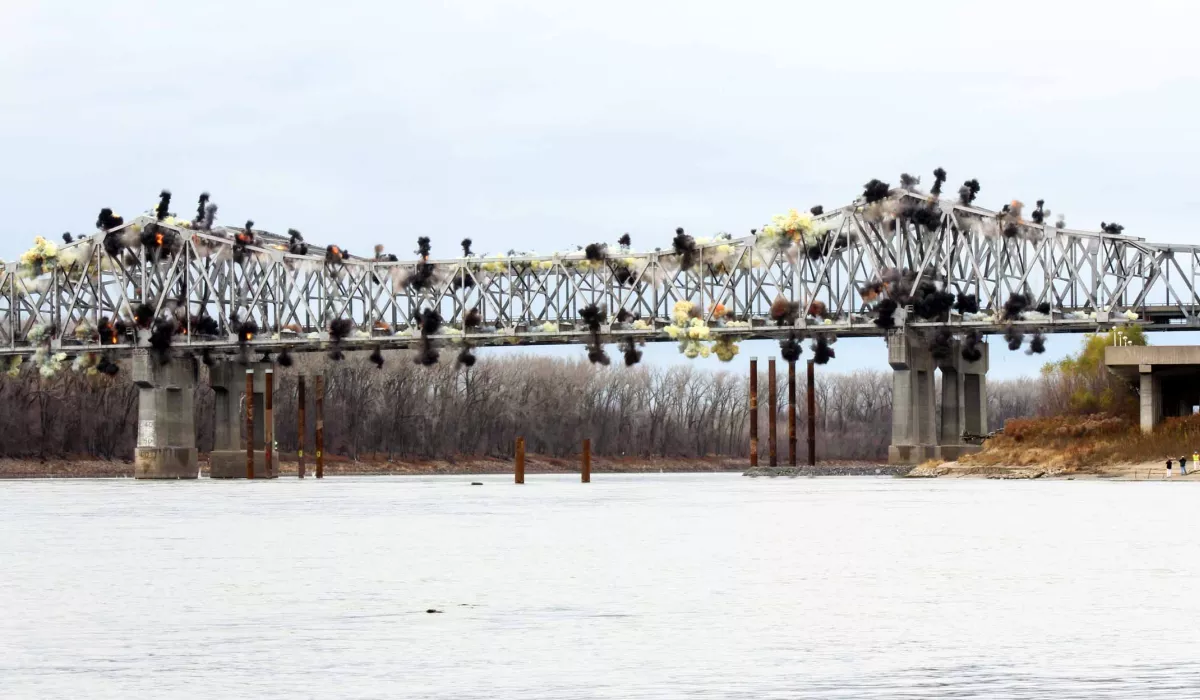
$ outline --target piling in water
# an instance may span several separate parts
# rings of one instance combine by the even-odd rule
[[[758,467],[758,405],[757,382],[757,358],[750,358],[749,397],[750,437],[750,467]]]
[[[808,422],[808,460],[810,466],[815,466],[816,462],[815,435],[815,427],[816,423],[815,412],[814,360],[807,360],[807,402],[808,414],[807,418]]]
[[[525,468],[525,442],[523,437],[517,437],[515,445],[514,479],[516,484],[524,484]]]
[[[591,445],[590,438],[584,438],[582,446],[582,455],[581,478],[581,483],[590,483],[591,469]]]
[[[246,469],[246,479],[254,479],[254,398],[253,383],[254,373],[253,369],[246,369],[245,407],[246,419],[246,456],[247,460]]]
[[[302,374],[298,376],[298,388],[297,403],[298,423],[297,427],[298,431],[297,446],[298,470],[298,478],[305,478],[304,445],[306,428],[305,413],[305,405],[306,401],[305,392],[305,376]]]
[[[325,388],[325,379],[323,375],[317,375],[316,380],[315,413],[315,436],[316,478],[321,479],[324,475],[324,427],[323,412]]]
[[[796,424],[796,389],[795,360],[788,361],[788,430],[789,452],[789,462],[790,466],[797,466],[797,447]]]
[[[273,420],[273,369],[269,367],[264,370],[265,385],[264,390],[265,403],[264,408],[264,463],[265,473],[269,475],[273,474],[272,468],[274,451]]]
[[[769,398],[769,464],[773,467],[777,466],[777,412],[776,361],[773,356],[768,361]]]

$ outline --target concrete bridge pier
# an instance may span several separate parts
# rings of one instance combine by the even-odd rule
[[[254,435],[250,437],[254,442],[254,478],[276,478],[278,474],[278,455],[273,450],[271,462],[267,465],[264,439],[265,429],[265,394],[266,370],[271,367],[271,363],[253,363],[249,365],[229,362],[210,368],[210,382],[214,392],[215,413],[214,424],[214,447],[210,457],[210,478],[247,478],[247,455],[241,432],[245,417],[243,412],[247,370],[251,370],[253,375]]]
[[[137,444],[135,450],[135,479],[195,479],[198,475],[198,460],[195,440],[194,397],[196,370],[195,360],[190,357],[174,358],[169,364],[162,364],[145,350],[136,350],[132,359],[133,378],[139,394]]]
[[[926,343],[920,337],[903,330],[889,331],[887,339],[889,363],[893,369],[893,391],[892,442],[889,448],[889,464],[916,464],[936,456],[935,431],[934,361]]]
[[[940,415],[941,421],[938,444],[937,458],[945,460],[955,460],[962,454],[979,451],[980,446],[965,444],[962,438],[963,433],[978,435],[986,433],[987,418],[986,395],[986,374],[988,367],[988,345],[981,343],[975,347],[983,354],[980,359],[972,362],[964,359],[961,353],[961,341],[955,340],[949,357],[938,361],[938,366],[942,374],[941,409]]]

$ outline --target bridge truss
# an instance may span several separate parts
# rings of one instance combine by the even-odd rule
[[[357,332],[343,342],[346,347],[404,348],[418,343],[419,312],[434,308],[445,322],[431,340],[488,345],[586,343],[590,336],[581,313],[592,304],[608,312],[600,333],[608,343],[628,337],[643,341],[664,340],[678,301],[690,301],[713,337],[760,338],[831,333],[843,336],[885,335],[863,290],[890,268],[915,271],[912,287],[931,279],[951,292],[977,295],[980,314],[950,313],[934,321],[899,312],[896,324],[912,328],[997,333],[1010,324],[1047,333],[1091,331],[1120,323],[1145,323],[1150,331],[1200,328],[1200,299],[1195,282],[1200,270],[1200,246],[1150,243],[1140,238],[1022,222],[1018,236],[1006,237],[996,225],[998,213],[900,190],[892,201],[937,208],[939,225],[926,227],[900,216],[879,215],[861,201],[813,217],[822,234],[816,242],[780,246],[754,236],[700,243],[690,270],[672,249],[641,254],[610,249],[607,262],[587,262],[584,253],[392,262],[353,258],[329,264],[319,246],[309,255],[292,255],[283,237],[258,231],[252,246],[237,243],[238,228],[199,230],[141,215],[123,226],[59,248],[55,268],[40,273],[17,263],[0,269],[0,355],[26,355],[45,345],[69,354],[105,350],[123,355],[148,344],[148,333],[127,333],[103,345],[95,330],[105,318],[130,320],[134,308],[146,303],[158,314],[176,313],[182,327],[172,347],[234,352],[242,342],[259,350],[317,351],[328,347],[330,322],[349,318]],[[114,257],[105,252],[104,236],[129,238],[153,225],[179,243],[173,251],[137,245],[126,246]],[[1032,307],[1048,302],[1052,312],[1006,319],[1002,311],[1008,298],[1028,292]],[[804,313],[781,327],[770,315],[778,297],[811,311],[823,304],[820,317]],[[260,330],[250,341],[237,337],[235,321],[253,320]],[[217,321],[217,333],[203,334],[195,321],[205,315]],[[425,285],[412,282],[426,264],[434,265]],[[463,327],[470,311],[478,311],[479,326]]]

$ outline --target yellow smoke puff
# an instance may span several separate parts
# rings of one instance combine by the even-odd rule
[[[679,338],[679,336],[682,330],[679,326],[669,325],[664,328],[664,330],[670,338],[674,340]]]
[[[637,319],[632,323],[632,328],[636,330],[646,330],[650,329],[650,324],[642,319]]]
[[[697,343],[691,342],[685,346],[684,355],[689,359],[695,359],[700,353],[700,347]]]
[[[693,325],[688,330],[688,337],[694,339],[706,339],[710,337],[710,328],[702,325]]]
[[[540,330],[544,333],[555,333],[559,331],[557,323],[547,321],[541,325]]]
[[[711,349],[707,346],[701,346],[699,352],[700,358],[708,358],[711,353]]]
[[[675,303],[673,310],[673,317],[677,324],[682,325],[687,324],[690,313],[694,306],[693,302],[682,300]]]

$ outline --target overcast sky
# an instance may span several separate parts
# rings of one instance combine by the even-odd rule
[[[523,249],[547,252],[631,233],[636,248],[667,246],[675,225],[700,235],[723,230],[741,234],[790,207],[844,204],[873,176],[895,183],[898,173],[947,168],[953,187],[974,176],[982,182],[982,205],[1042,198],[1074,228],[1097,228],[1101,220],[1121,222],[1127,233],[1157,241],[1195,242],[1200,134],[1200,9],[1188,1],[1094,2],[655,2],[651,1],[275,2],[47,2],[0,0],[0,255],[12,260],[38,235],[91,231],[100,206],[130,215],[152,206],[161,187],[173,189],[177,211],[188,211],[200,190],[211,190],[225,224],[252,218],[266,230],[301,229],[311,241],[337,242],[365,254],[377,241],[406,258],[420,234],[433,237],[435,255],[453,255],[462,236],[474,238],[477,252]],[[836,368],[885,367],[882,339],[840,343]],[[993,354],[995,376],[1033,372],[1043,358]],[[658,346],[647,359],[675,362],[674,346]],[[1074,348],[1075,340],[1051,338],[1053,356]],[[774,354],[767,343],[744,346],[743,353]]]

